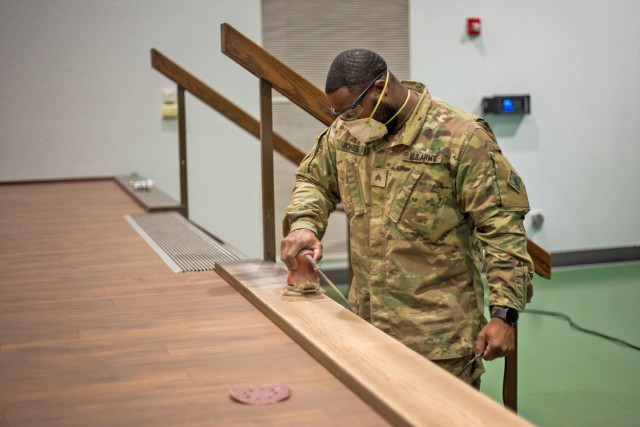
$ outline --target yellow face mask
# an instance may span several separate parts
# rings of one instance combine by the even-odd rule
[[[350,134],[358,140],[362,144],[379,139],[385,136],[388,132],[386,125],[390,123],[402,110],[406,105],[410,97],[410,91],[407,92],[407,97],[400,108],[385,124],[373,119],[373,117],[378,108],[387,89],[389,77],[389,73],[387,69],[384,87],[373,110],[368,118],[358,119],[349,119],[352,117],[358,117],[362,112],[362,107],[359,106],[343,114],[341,118],[344,122]]]

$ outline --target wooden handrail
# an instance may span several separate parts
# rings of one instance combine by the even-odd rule
[[[151,49],[151,63],[152,67],[173,81],[179,86],[182,87],[204,103],[217,111],[255,137],[260,138],[260,125],[258,121],[236,105],[211,88],[167,57],[155,49]],[[295,164],[299,164],[305,156],[304,152],[281,136],[274,132],[274,146],[276,151]]]
[[[547,251],[538,245],[534,242],[528,239],[527,242],[527,251],[531,257],[534,264],[534,269],[537,274],[547,279],[551,279],[551,267],[552,263],[551,258],[551,254]]]
[[[329,112],[329,105],[325,95],[322,91],[261,47],[246,37],[228,24],[222,23],[221,28],[222,52],[259,78],[268,81],[277,91],[324,124],[328,126],[335,120]]]

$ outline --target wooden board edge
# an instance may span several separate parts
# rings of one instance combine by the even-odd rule
[[[258,298],[246,287],[225,269],[224,265],[217,263],[215,269],[216,273],[226,281],[305,351],[309,354],[373,409],[394,426],[405,426],[409,427],[415,425],[391,407],[383,400],[371,392],[359,382],[357,377],[353,375],[339,365],[330,361],[313,343],[295,329],[292,325],[285,321],[273,311],[269,309],[268,305]],[[230,263],[241,263],[241,261]]]
[[[275,273],[282,275],[283,287],[286,276],[286,272],[275,264],[259,260],[243,260],[217,263],[215,271],[235,289],[257,308],[262,313],[328,370],[372,408],[393,425],[410,426],[422,424],[421,420],[409,414],[403,413],[402,408],[393,406],[393,402],[389,402],[368,388],[367,384],[360,381],[359,377],[345,369],[330,356],[326,355],[293,324],[288,322],[271,309],[269,305],[242,283],[242,278],[236,277],[227,270],[228,266],[232,269],[237,264],[247,264],[258,263],[262,265],[270,264]],[[501,413],[499,405],[496,409],[496,414],[509,421],[511,425],[531,425],[528,421],[505,409],[506,413]],[[399,350],[411,352],[410,350],[379,330],[371,326],[373,330],[383,335],[394,345],[402,346]],[[480,398],[490,405],[497,405],[497,403],[482,394]],[[471,419],[460,416],[465,421],[453,425],[468,425],[467,422],[474,424]],[[486,420],[486,425],[491,425],[491,420]],[[481,423],[476,425],[485,425],[484,419]],[[483,410],[486,416],[487,405]],[[512,419],[508,414],[517,417]],[[452,378],[451,381],[459,381]]]

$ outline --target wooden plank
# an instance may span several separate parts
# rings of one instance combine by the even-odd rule
[[[164,55],[155,49],[151,49],[151,56],[152,67],[183,87],[194,96],[217,111],[230,120],[255,137],[260,139],[260,126],[258,121],[236,105],[211,88]],[[274,146],[277,151],[295,164],[299,164],[304,157],[304,153],[296,146],[278,134],[274,132]]]
[[[439,426],[523,426],[530,425],[527,421],[512,413],[460,380],[454,377],[325,296],[304,297],[300,296],[283,296],[281,291],[286,281],[287,272],[271,262],[255,260],[245,260],[234,262],[217,263],[216,271],[303,348],[391,423],[395,425],[412,426],[420,425]]]
[[[69,427],[98,425],[147,426],[209,426],[213,425],[256,426],[384,426],[389,424],[326,370],[214,272],[174,274],[128,224],[123,215],[144,212],[113,180],[0,186],[0,358],[0,425]],[[288,382],[293,395],[285,403],[249,407],[230,400],[228,388],[242,384]]]

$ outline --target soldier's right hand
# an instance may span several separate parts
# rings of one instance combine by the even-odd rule
[[[306,229],[296,229],[288,234],[281,242],[281,259],[286,265],[289,271],[294,271],[298,269],[298,262],[296,256],[303,249],[309,249],[313,251],[313,258],[317,263],[322,257],[323,249],[321,243],[313,231]]]

